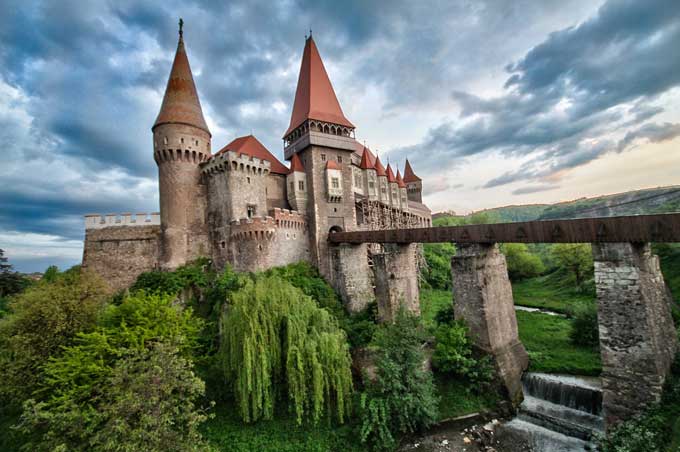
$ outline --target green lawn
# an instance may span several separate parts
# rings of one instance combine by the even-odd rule
[[[548,275],[534,278],[512,283],[514,301],[516,305],[546,309],[563,313],[569,313],[571,307],[578,303],[590,303],[595,302],[595,295],[579,293],[563,281],[559,280],[555,274]]]
[[[595,349],[580,347],[573,345],[569,338],[571,327],[571,320],[546,314],[516,311],[520,338],[530,356],[530,366],[528,370],[553,373],[562,373],[580,375],[599,375],[601,371],[601,364],[599,351]]]

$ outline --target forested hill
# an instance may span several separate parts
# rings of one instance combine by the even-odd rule
[[[482,210],[469,215],[467,217],[480,217],[490,222],[510,222],[553,219],[601,217],[676,212],[680,212],[680,185],[675,185],[627,192],[590,198],[581,198],[576,200],[552,204],[536,204],[507,206]]]

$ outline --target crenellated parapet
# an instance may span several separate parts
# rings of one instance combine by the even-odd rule
[[[109,214],[91,214],[85,215],[85,229],[101,229],[109,227],[119,227],[160,225],[160,213],[156,212],[154,213],[123,213],[117,214],[113,213]]]
[[[273,217],[269,216],[265,216],[263,217],[243,218],[239,220],[233,220],[230,225],[231,229],[231,241],[247,241],[251,240],[270,241],[274,239],[277,226]]]
[[[273,211],[273,217],[278,228],[301,230],[305,230],[307,227],[307,222],[306,217],[297,211],[285,209],[275,208]]]
[[[230,171],[239,171],[246,174],[254,176],[259,176],[268,175],[271,170],[271,162],[234,151],[226,151],[213,156],[201,165],[201,170],[203,174],[209,177],[219,173]]]

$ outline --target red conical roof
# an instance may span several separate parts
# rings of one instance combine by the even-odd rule
[[[377,173],[377,176],[387,176],[386,171],[381,162],[380,161],[379,157],[376,157],[375,164],[375,169]]]
[[[326,165],[327,170],[328,169],[341,170],[341,168],[338,163],[334,160],[329,160]]]
[[[404,182],[413,182],[422,181],[420,180],[422,179],[415,175],[411,166],[408,160],[409,159],[406,159],[405,168],[404,179],[403,177]]]
[[[300,70],[294,104],[289,127],[283,136],[285,137],[309,118],[353,128],[353,124],[345,117],[328,76],[313,38],[310,36],[306,41]]]
[[[152,129],[162,124],[173,123],[190,125],[201,129],[211,134],[204,118],[202,110],[184,45],[181,32],[178,45],[160,111]]]
[[[397,171],[396,180],[397,184],[399,188],[406,188],[406,186],[402,177],[399,170]]]
[[[304,167],[297,153],[295,153],[292,158],[291,161],[291,166],[289,172],[289,173],[298,172],[304,172]]]
[[[387,177],[388,182],[391,183],[396,182],[396,179],[391,167],[389,163],[386,169]]]
[[[366,147],[364,147],[360,164],[360,168],[363,169],[374,169],[374,164],[371,164],[371,157],[369,149]]]
[[[224,153],[228,151],[232,151],[247,155],[256,158],[270,162],[270,169],[271,173],[282,174],[287,174],[289,170],[286,166],[281,163],[278,159],[265,148],[263,144],[252,135],[237,138],[222,148],[215,156]]]

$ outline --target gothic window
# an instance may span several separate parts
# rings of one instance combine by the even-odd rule
[[[298,181],[298,188],[300,191],[304,191],[304,181]]]
[[[321,159],[322,161],[326,161],[326,154],[321,154]]]
[[[331,184],[332,188],[337,189],[339,188],[339,179],[337,178],[332,178],[331,180]]]
[[[256,206],[254,205],[248,205],[247,208],[247,214],[248,218],[251,218],[255,216],[256,212]]]

